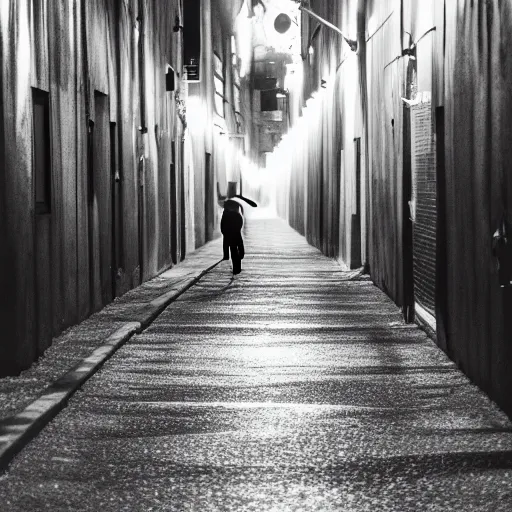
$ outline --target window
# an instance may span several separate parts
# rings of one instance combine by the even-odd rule
[[[277,91],[278,90],[274,89],[269,90],[261,90],[261,111],[274,111],[278,110],[278,104],[276,95]]]
[[[236,85],[235,85],[233,90],[234,92],[234,96],[235,112],[240,113],[241,113],[241,105],[240,90],[238,86]]]
[[[276,63],[272,61],[261,60],[254,62],[254,74],[259,75],[266,78],[277,77],[277,68]]]
[[[50,155],[51,151],[50,136],[50,120],[49,95],[47,92],[34,88],[32,96],[33,104],[33,173],[35,196],[35,205],[36,213],[42,214],[51,212],[51,162]]]
[[[183,43],[185,80],[192,82],[198,82],[200,78],[201,46],[201,4],[200,0],[186,0],[182,2],[183,8]]]
[[[225,92],[224,88],[225,86],[224,82],[223,69],[223,62],[217,54],[214,54],[214,76],[215,98],[215,109],[218,115],[224,118],[224,100]]]
[[[215,53],[214,54],[214,71],[215,75],[216,75],[222,79],[223,79],[223,63],[220,57]]]
[[[244,133],[245,129],[244,123],[244,119],[240,113],[235,113],[235,120],[237,129],[237,133]]]

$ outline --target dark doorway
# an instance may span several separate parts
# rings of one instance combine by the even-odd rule
[[[213,237],[213,228],[214,198],[212,194],[214,188],[213,181],[214,183],[211,160],[211,154],[207,152],[205,154],[205,216],[205,227],[206,241],[210,241]]]
[[[32,89],[33,111],[33,167],[35,214],[35,245],[34,249],[35,259],[35,278],[37,321],[35,349],[37,356],[42,354],[51,343],[53,329],[52,322],[53,304],[52,289],[52,258],[51,254],[52,224],[52,191],[50,117],[50,100],[48,92],[36,89]]]
[[[144,189],[145,171],[145,161],[144,156],[140,156],[138,163],[138,188],[137,186],[138,194],[138,238],[139,244],[138,248],[139,270],[139,284],[144,281],[144,277],[145,245],[145,231],[144,227],[145,211],[145,193]]]
[[[170,239],[172,264],[176,265],[178,261],[177,253],[178,237],[178,224],[177,219],[178,215],[177,206],[177,182],[176,167],[177,169],[176,160],[176,144],[174,139],[171,144],[171,156],[172,160],[170,166],[170,229],[171,227]]]
[[[117,130],[116,123],[110,123],[111,161],[111,184],[112,224],[112,270],[111,274],[112,280],[112,295],[116,297],[118,293],[117,286],[118,279],[122,271],[124,265],[123,258],[123,218],[122,213],[123,209],[122,200],[122,186],[120,173],[117,160],[118,155],[117,146]]]
[[[437,206],[437,226],[436,241],[437,245],[436,258],[436,280],[435,301],[437,336],[437,344],[447,353],[449,353],[447,342],[447,322],[448,318],[447,293],[447,246],[446,223],[446,179],[445,156],[445,124],[444,107],[436,107],[435,115],[436,135],[436,164],[437,176],[436,182],[437,192],[436,196]]]
[[[98,279],[99,273],[98,264],[96,256],[97,240],[97,214],[95,213],[94,184],[94,167],[93,163],[94,157],[94,122],[89,119],[88,128],[87,168],[87,225],[88,247],[89,292],[89,307],[91,312],[99,307],[99,300],[96,296],[99,286]]]
[[[96,311],[113,299],[112,276],[112,217],[111,164],[111,132],[109,118],[109,100],[107,95],[94,91],[94,123],[90,124],[90,138],[93,142],[90,148],[88,192],[89,228],[89,265],[91,292],[91,309]]]
[[[402,178],[403,196],[402,205],[403,219],[403,300],[402,311],[405,321],[410,323],[414,321],[414,289],[413,236],[413,226],[411,209],[412,191],[411,139],[411,132],[410,128],[411,122],[410,110],[407,106],[403,106],[403,174]]]
[[[186,195],[185,184],[185,158],[184,143],[183,138],[180,144],[180,203],[181,201],[180,210],[180,260],[183,260],[186,256],[186,214],[185,199]]]
[[[354,159],[356,187],[356,213],[352,215],[351,223],[351,229],[352,233],[351,240],[351,256],[350,260],[351,264],[351,268],[358,268],[362,266],[361,247],[361,138],[354,138]]]

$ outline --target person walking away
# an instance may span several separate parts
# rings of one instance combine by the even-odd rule
[[[233,274],[236,275],[241,272],[241,261],[245,255],[245,250],[241,232],[244,221],[242,204],[240,200],[244,201],[251,206],[257,207],[257,204],[253,201],[240,195],[237,195],[224,201],[224,208],[221,220],[221,232],[223,236],[223,259],[228,260],[231,252],[231,257],[233,269]]]

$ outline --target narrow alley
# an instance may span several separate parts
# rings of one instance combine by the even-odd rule
[[[331,512],[511,512],[512,499],[512,50],[512,0],[0,0],[0,512],[147,512]]]
[[[15,458],[8,471],[0,478],[1,509],[9,512],[34,510],[113,511],[411,511],[510,510],[512,506],[512,426],[507,418],[475,387],[415,324],[404,324],[399,309],[361,272],[346,271],[315,249],[280,219],[248,219],[245,231],[247,253],[240,276],[233,277],[228,261],[218,265],[173,303],[143,332],[133,337],[84,386],[50,425]],[[214,243],[211,257],[221,254],[221,245]]]

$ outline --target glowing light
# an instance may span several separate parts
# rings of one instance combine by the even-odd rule
[[[11,4],[10,2],[0,2],[0,15],[1,13],[0,20],[1,20],[5,22],[10,19],[8,14]]]
[[[29,17],[28,9],[26,3],[22,2],[20,6],[18,34],[18,38],[16,46],[18,50],[16,72],[17,76],[16,89],[17,101],[16,99],[17,118],[22,120],[26,102],[30,89],[30,75],[31,53],[31,45],[26,42],[30,40]],[[10,2],[2,2],[7,4]]]
[[[237,53],[238,57],[240,60],[240,77],[243,78],[249,73],[251,67],[253,46],[252,48],[252,41],[253,27],[252,20],[245,16],[242,9],[235,22],[235,34]]]
[[[186,113],[187,123],[188,127],[193,131],[202,128],[205,124],[207,120],[207,111],[206,106],[203,101],[199,97],[195,96],[189,96],[187,100],[187,115]]]

